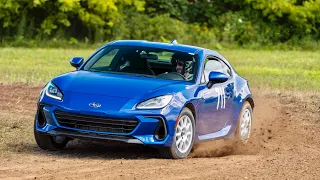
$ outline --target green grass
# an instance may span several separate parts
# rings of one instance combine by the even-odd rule
[[[8,83],[13,82],[36,83],[43,83],[49,80],[55,76],[62,73],[70,71],[75,69],[68,63],[70,59],[75,56],[80,56],[87,57],[95,50],[85,49],[87,50],[64,49],[41,49],[33,48],[29,49],[21,48],[0,48],[0,82]]]
[[[320,91],[320,52],[304,51],[263,51],[241,50],[234,50],[232,51],[223,51],[221,52],[232,64],[240,75],[249,80],[250,84],[254,86],[267,87],[282,89],[298,90],[302,91],[307,90],[311,90]]]
[[[221,50],[220,53],[228,59],[240,75],[249,80],[251,86],[256,87],[268,88],[285,89],[304,91],[320,91],[320,52],[304,51],[276,51],[242,50]],[[75,69],[69,65],[69,60],[75,56],[79,56],[88,57],[95,49],[64,49],[10,48],[0,48],[0,82],[7,83],[17,82],[43,84],[48,81],[53,77],[59,74]]]

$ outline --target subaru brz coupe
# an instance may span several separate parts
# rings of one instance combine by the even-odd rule
[[[174,41],[167,43],[131,40],[122,40],[108,43],[97,50],[86,61],[81,57],[76,57],[70,60],[70,64],[77,70],[54,77],[40,92],[34,126],[35,140],[40,148],[48,150],[58,150],[64,148],[70,140],[77,138],[103,140],[107,143],[119,141],[157,147],[166,158],[184,158],[188,156],[194,144],[202,141],[225,138],[234,138],[239,142],[246,143],[251,133],[254,103],[253,98],[248,85],[248,81],[240,76],[223,56],[216,52],[205,48],[179,44]]]

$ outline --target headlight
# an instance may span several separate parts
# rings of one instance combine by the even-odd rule
[[[53,99],[62,100],[63,96],[63,95],[56,85],[52,84],[54,83],[49,82],[45,89],[45,92],[47,96],[53,98]]]
[[[162,95],[164,96],[159,96],[142,102],[137,105],[136,108],[139,109],[156,109],[166,107],[164,106],[168,105],[172,98],[172,95]]]

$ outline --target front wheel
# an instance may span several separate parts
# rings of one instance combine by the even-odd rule
[[[35,119],[34,128],[34,136],[37,144],[41,149],[48,150],[60,150],[64,148],[67,144],[69,140],[67,138],[63,137],[53,137],[45,134],[36,130],[36,121]]]
[[[236,136],[237,140],[244,144],[246,144],[251,134],[252,125],[253,113],[252,107],[248,101],[245,101],[243,105],[238,119],[238,123],[236,132]]]
[[[193,146],[195,134],[195,122],[194,117],[190,109],[188,108],[184,108],[179,116],[179,118],[175,128],[175,133],[172,146],[169,148],[162,149],[162,154],[167,158],[179,159],[184,158],[188,156]]]

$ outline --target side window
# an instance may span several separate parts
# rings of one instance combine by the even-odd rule
[[[227,76],[231,76],[231,69],[223,62],[221,62],[222,67],[223,71],[223,73],[229,75]]]
[[[99,58],[99,60],[97,60],[95,64],[90,68],[94,69],[98,69],[108,67],[115,56],[117,54],[118,50],[119,49],[115,49],[111,51],[104,55]]]
[[[205,82],[208,82],[209,80],[209,74],[212,70],[213,71],[224,73],[223,71],[223,67],[220,61],[213,59],[206,59],[205,67],[204,68],[204,72]]]

